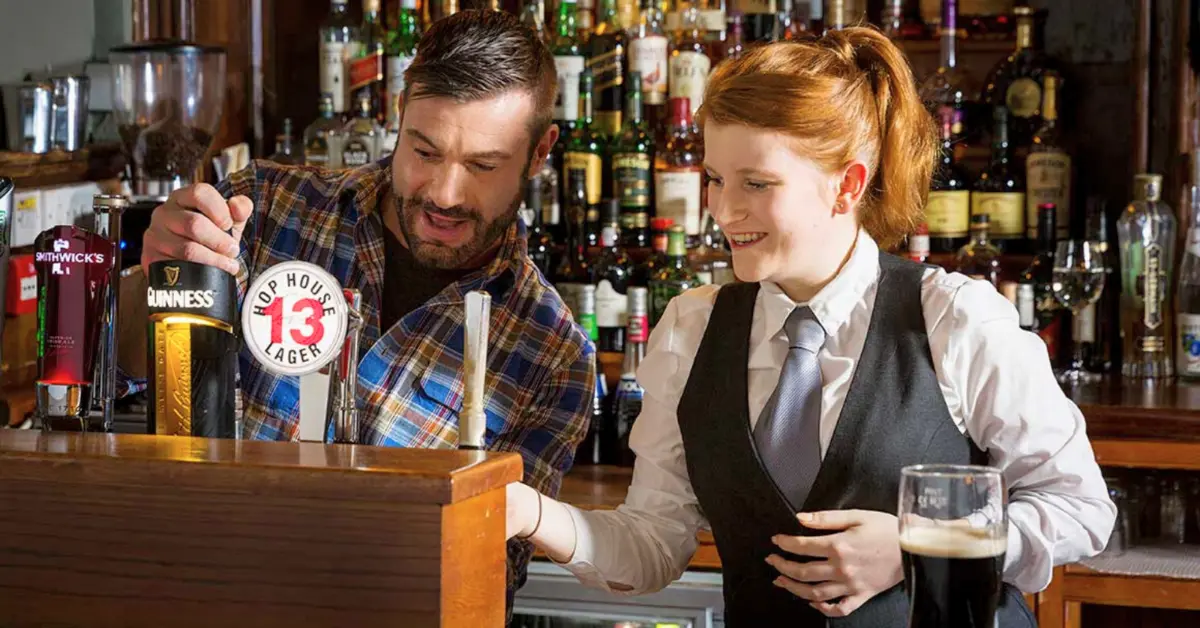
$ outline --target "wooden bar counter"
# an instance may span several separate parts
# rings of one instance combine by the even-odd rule
[[[515,454],[400,449],[359,446],[217,440],[139,435],[46,433],[0,429],[0,626],[289,626],[502,626],[505,612],[504,486],[522,477],[521,459]]]

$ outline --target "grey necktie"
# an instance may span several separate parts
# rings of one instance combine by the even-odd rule
[[[789,348],[779,381],[757,422],[754,431],[754,439],[760,458],[776,485],[798,513],[803,506],[821,465],[819,438],[822,380],[817,354],[825,341],[825,331],[808,307],[796,307],[785,322],[785,332],[789,340]]]

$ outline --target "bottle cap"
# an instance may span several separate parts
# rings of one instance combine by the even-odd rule
[[[595,314],[596,285],[587,284],[582,286],[582,290],[579,294],[579,298],[580,314]]]
[[[690,99],[686,97],[674,97],[669,99],[669,110],[670,120],[675,123],[691,121]]]
[[[630,316],[646,315],[648,308],[648,289],[644,287],[630,287],[628,290],[629,310],[628,311]]]
[[[667,231],[674,223],[673,219],[669,218],[653,218],[650,223],[653,231]]]
[[[972,227],[987,227],[989,224],[989,215],[985,213],[979,213],[971,216],[970,222]]]

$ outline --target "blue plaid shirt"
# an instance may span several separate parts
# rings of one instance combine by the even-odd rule
[[[487,290],[492,298],[486,381],[486,448],[519,453],[524,461],[524,481],[543,493],[554,497],[589,426],[595,382],[594,348],[570,312],[527,255],[523,226],[519,221],[506,233],[496,258],[484,268],[461,278],[385,331],[380,329],[379,315],[384,278],[384,228],[379,206],[391,182],[390,158],[348,172],[256,162],[216,186],[226,198],[242,194],[252,199],[255,209],[242,236],[238,290],[239,310],[249,284],[260,271],[285,260],[304,260],[326,269],[344,286],[362,290],[366,325],[361,336],[364,354],[359,365],[358,397],[366,444],[404,447],[453,448],[458,445],[458,416],[463,404],[464,295],[471,290]],[[261,368],[246,348],[238,355],[245,438],[286,441],[297,438],[300,396],[297,377],[275,375]],[[525,568],[533,550],[529,542],[509,542],[508,599],[511,613],[513,591],[524,582]]]

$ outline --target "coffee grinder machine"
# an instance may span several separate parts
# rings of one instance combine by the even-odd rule
[[[113,49],[109,57],[113,70],[113,110],[127,161],[127,175],[133,194],[132,203],[124,217],[123,268],[139,264],[142,250],[142,236],[149,225],[152,211],[175,190],[195,182],[219,125],[226,86],[226,54],[221,48],[174,40],[151,40]]]

